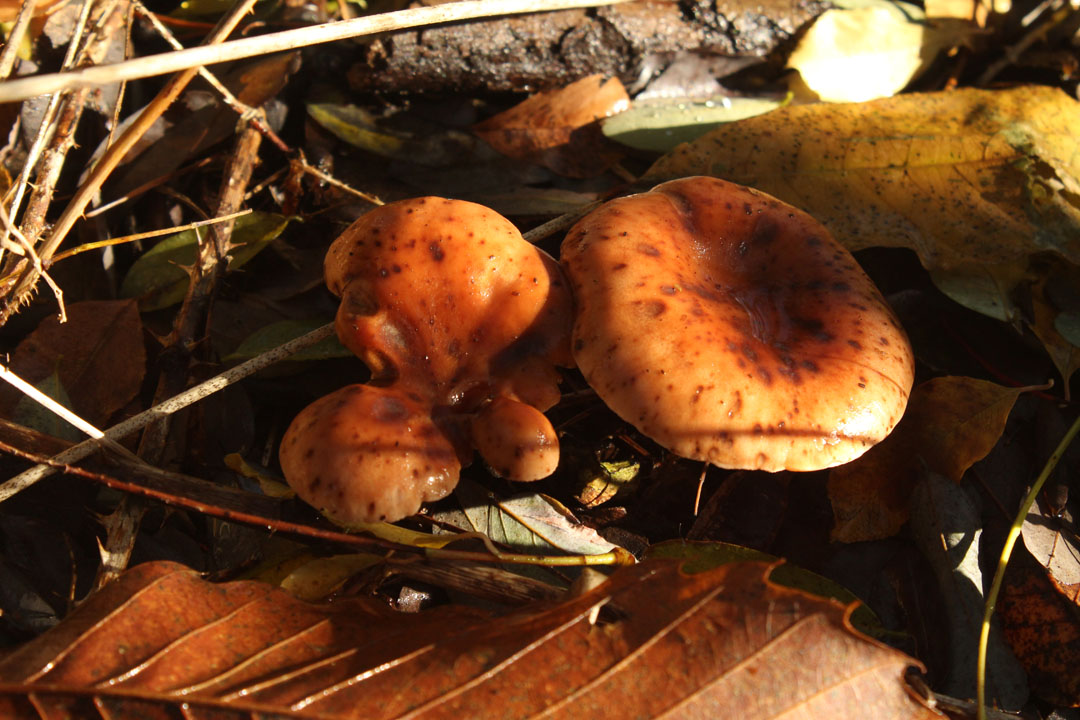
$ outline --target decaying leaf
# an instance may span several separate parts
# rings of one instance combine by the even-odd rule
[[[739,563],[684,576],[675,563],[662,561],[624,568],[597,588],[553,604],[539,604],[499,617],[451,605],[403,615],[365,598],[312,606],[260,582],[209,584],[184,567],[164,562],[139,566],[89,599],[58,627],[0,661],[0,714],[8,718],[39,717],[42,712],[123,719],[178,710],[189,718],[270,716],[337,718],[620,718],[713,718],[733,713],[742,718],[940,718],[905,692],[902,672],[916,661],[851,631],[843,605],[765,582],[767,564]]]
[[[997,279],[974,284],[992,289],[995,303],[1005,301],[1004,316],[1017,315],[1007,295],[1027,270],[1030,257],[1041,252],[1054,253],[1077,265],[1080,261],[1080,155],[1075,152],[1075,128],[1080,126],[1080,103],[1055,88],[1023,87],[1004,91],[973,90],[907,95],[865,103],[788,106],[765,115],[728,124],[660,159],[645,175],[648,182],[690,175],[711,175],[756,187],[811,213],[851,250],[879,246],[912,248],[943,289],[968,276]],[[956,300],[981,311],[979,304],[955,295]]]
[[[997,608],[1006,638],[1027,673],[1033,691],[1054,705],[1080,706],[1080,674],[1076,670],[1080,665],[1080,582],[1067,583],[1058,579],[1024,547],[1017,547],[1010,562]],[[1060,537],[1056,550],[1073,555],[1064,562],[1076,566],[1076,548]],[[1024,544],[1028,546],[1031,535],[1038,552],[1041,543],[1025,527]],[[1045,523],[1045,518],[1031,519],[1030,515],[1027,523]]]
[[[54,375],[70,400],[70,408],[93,425],[103,426],[112,415],[129,403],[139,391],[145,372],[145,354],[141,320],[135,303],[129,300],[116,301],[86,301],[69,304],[67,308],[68,322],[62,324],[52,315],[18,345],[10,361],[11,370],[33,385]],[[5,384],[0,390],[0,406],[8,416],[21,394]]]
[[[618,158],[619,153],[607,145],[596,121],[627,109],[631,101],[619,79],[593,75],[577,81],[559,90],[540,93],[474,127],[476,133],[498,151],[508,156],[538,162],[558,173],[572,177],[589,177],[601,174]]]
[[[892,434],[857,460],[831,470],[828,483],[828,491],[835,517],[833,540],[852,542],[890,537],[908,520],[910,494],[924,468],[958,483],[967,469],[991,450],[1004,430],[1006,420],[1016,399],[1025,388],[1007,388],[990,382],[964,377],[942,377],[921,384],[913,390],[905,415]]]

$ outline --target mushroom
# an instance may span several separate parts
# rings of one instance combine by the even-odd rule
[[[579,221],[563,241],[562,258],[577,304],[572,340],[574,359],[590,385],[619,416],[676,454],[726,468],[778,470],[816,470],[848,462],[885,437],[901,418],[913,380],[913,355],[903,329],[875,286],[841,245],[811,216],[766,194],[714,178],[695,177],[666,182],[645,193],[613,200]]]
[[[297,494],[339,524],[348,525],[388,518],[400,519],[416,512],[420,504],[444,498],[457,484],[464,449],[432,420],[430,404],[397,390],[354,383],[315,401],[298,415],[288,429],[281,446],[280,459],[285,476]]]
[[[558,460],[558,440],[543,412],[559,400],[557,365],[573,365],[569,345],[571,297],[557,262],[524,239],[510,222],[488,208],[467,202],[428,197],[402,201],[378,208],[357,219],[332,245],[325,260],[325,279],[330,290],[341,297],[335,325],[342,342],[372,369],[371,384],[346,388],[309,406],[289,425],[279,453],[286,478],[301,497],[341,524],[399,519],[417,511],[421,503],[444,497],[456,485],[460,468],[469,463],[474,446],[495,470],[510,480],[536,480],[553,472]]]

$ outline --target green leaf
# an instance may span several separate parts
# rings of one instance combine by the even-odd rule
[[[12,421],[56,438],[77,442],[87,439],[82,432],[66,421],[28,396],[22,396],[14,407],[12,413]],[[51,375],[36,384],[35,388],[64,407],[72,410],[72,404],[69,396],[59,377],[58,371],[54,371]]]
[[[546,554],[555,549],[574,555],[592,555],[610,552],[616,547],[605,540],[593,529],[582,524],[559,502],[545,495],[531,494],[505,500],[495,500],[480,486],[463,478],[455,491],[474,530],[485,534],[495,542],[512,547],[519,552]]]
[[[602,124],[603,133],[609,138],[629,147],[645,151],[666,152],[680,144],[693,141],[719,126],[734,121],[766,113],[788,103],[789,98],[721,98],[699,102],[682,99],[670,99],[635,104],[629,109],[604,120]]]
[[[326,324],[327,320],[283,320],[260,328],[244,339],[234,351],[224,358],[225,361],[242,361],[250,359],[310,332]],[[352,353],[343,346],[334,334],[323,340],[290,356],[289,361],[294,362],[349,357],[353,357]]]
[[[121,297],[138,298],[141,310],[148,311],[165,308],[182,301],[190,280],[184,266],[191,266],[195,262],[198,237],[195,230],[185,230],[162,240],[140,257],[133,265],[124,279],[120,289]],[[277,214],[254,212],[236,219],[232,235],[229,268],[236,269],[245,264],[283,231],[291,219]],[[209,230],[199,229],[204,235]]]

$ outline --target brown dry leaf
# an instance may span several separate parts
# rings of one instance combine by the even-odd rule
[[[1017,548],[1009,564],[997,609],[1006,639],[1027,673],[1032,690],[1046,700],[1056,705],[1080,706],[1080,634],[1080,583],[1068,584],[1057,579],[1024,548]],[[1025,527],[1024,544],[1029,542]]]
[[[476,610],[447,606],[415,614],[398,614],[372,601],[357,599],[326,605],[307,604],[258,582],[211,585],[183,566],[165,563],[141,565],[85,602],[65,622],[0,662],[0,716],[14,719],[66,712],[71,716],[124,718],[162,715],[181,708],[186,718],[267,716],[341,718],[512,718],[519,717],[656,718],[712,718],[734,713],[741,718],[924,718],[941,717],[908,696],[901,674],[917,661],[850,631],[842,604],[764,582],[769,565],[740,562],[688,577],[674,563],[659,561],[622,569],[598,588],[555,604],[534,606],[496,619]],[[599,607],[602,611],[596,624],[589,619]]]
[[[116,412],[128,404],[138,393],[145,371],[145,354],[141,321],[136,303],[132,300],[78,302],[67,306],[68,322],[61,324],[54,315],[46,319],[18,345],[10,363],[11,370],[33,385],[56,372],[75,412],[94,425],[101,426]],[[7,413],[22,395],[7,387],[0,389],[0,407]]]
[[[1000,91],[968,89],[949,92],[905,95],[867,103],[791,106],[726,125],[660,159],[644,177],[650,182],[691,175],[712,175],[755,187],[808,211],[823,223],[852,251],[876,245],[913,248],[939,285],[956,300],[981,311],[978,300],[953,295],[949,287],[1001,286],[1003,298],[1022,276],[1032,254],[1051,251],[1074,263],[1080,263],[1080,154],[1075,152],[1075,128],[1080,126],[1080,103],[1054,87],[1026,87]],[[1006,316],[1015,315],[1013,306],[1002,309]]]
[[[500,152],[511,157],[537,162],[560,174],[571,177],[589,177],[601,174],[618,159],[619,153],[602,134],[596,121],[627,109],[631,101],[619,79],[593,74],[558,90],[540,93],[474,127],[476,134]]]
[[[1015,400],[1026,388],[1008,388],[986,381],[963,377],[941,377],[922,384],[913,389],[905,415],[892,434],[857,460],[831,470],[828,483],[828,491],[835,518],[832,538],[843,543],[892,537],[908,519],[910,495],[921,472],[926,469],[958,482],[969,467],[988,453],[999,439]]]

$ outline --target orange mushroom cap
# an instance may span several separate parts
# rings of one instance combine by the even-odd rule
[[[377,379],[404,378],[429,385],[442,402],[459,403],[480,388],[480,395],[518,395],[536,400],[546,409],[560,398],[553,364],[572,365],[568,344],[571,298],[556,261],[523,239],[514,225],[493,210],[474,203],[431,197],[396,202],[363,215],[333,243],[324,262],[327,287],[342,298],[336,322],[341,341],[366,362]]]
[[[422,502],[432,502],[448,495],[457,484],[461,464],[453,441],[433,422],[429,405],[420,398],[398,390],[366,385],[349,385],[310,404],[293,420],[282,442],[279,455],[285,477],[299,496],[335,521],[345,525],[401,518],[416,512]]]
[[[880,293],[848,252],[811,216],[766,194],[714,178],[694,177],[661,184],[649,192],[611,201],[575,224],[562,245],[562,259],[578,304],[571,348],[587,381],[618,415],[676,454],[727,468],[778,470],[816,470],[848,462],[885,437],[902,417],[913,379],[913,355],[905,333]]]
[[[325,261],[326,285],[343,299],[335,319],[338,336],[372,369],[372,384],[348,387],[307,407],[292,423],[284,436],[279,456],[287,479],[301,497],[342,524],[399,519],[417,511],[422,503],[445,496],[457,485],[459,469],[468,464],[474,446],[495,470],[511,480],[535,480],[552,473],[558,461],[558,439],[542,412],[560,398],[555,364],[570,365],[571,294],[557,262],[525,240],[510,222],[488,208],[467,202],[428,197],[397,202],[373,210],[356,221],[332,244]]]

